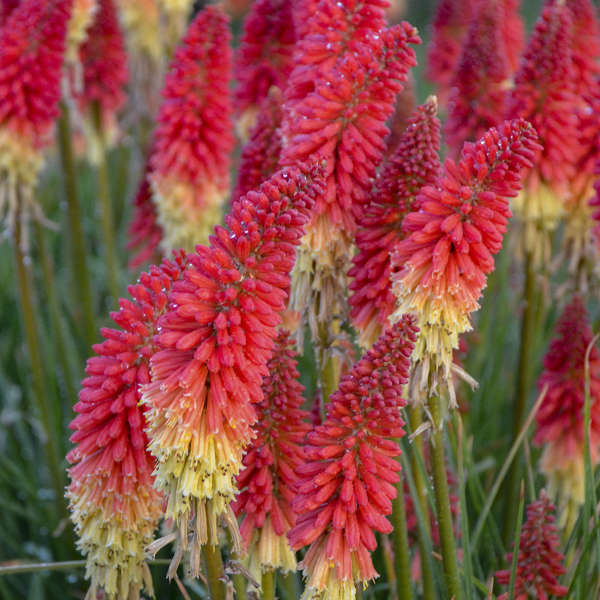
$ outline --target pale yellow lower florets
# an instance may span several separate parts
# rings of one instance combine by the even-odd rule
[[[134,54],[144,54],[153,59],[156,63],[160,63],[163,49],[160,37],[160,13],[156,0],[117,0],[119,15],[127,36],[129,46]]]
[[[221,221],[223,206],[227,202],[228,191],[211,183],[205,183],[200,187],[156,175],[152,180],[154,195],[154,201],[157,208],[158,220],[163,229],[162,249],[165,254],[169,255],[172,250],[182,248],[192,252],[197,244],[206,244],[216,225]]]
[[[67,38],[65,54],[65,60],[67,64],[73,64],[79,61],[79,49],[81,45],[87,38],[87,31],[91,24],[98,9],[98,4],[97,0],[74,0],[71,11],[71,15],[67,30]]]

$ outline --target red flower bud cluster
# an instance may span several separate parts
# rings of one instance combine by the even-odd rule
[[[292,547],[297,549],[310,545],[301,565],[307,578],[307,589],[317,594],[327,590],[331,598],[354,597],[349,593],[357,582],[365,583],[377,576],[370,556],[377,544],[374,532],[391,533],[392,527],[386,517],[392,510],[392,501],[397,492],[395,484],[399,481],[400,464],[395,459],[401,452],[396,439],[404,435],[403,422],[399,409],[406,404],[401,391],[408,378],[411,354],[417,333],[413,317],[405,316],[383,334],[373,347],[340,382],[339,389],[331,396],[324,422],[309,433],[305,447],[306,462],[297,469],[300,478],[293,506],[298,515],[297,525],[288,534]]]

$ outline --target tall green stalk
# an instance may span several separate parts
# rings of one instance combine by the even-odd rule
[[[96,167],[96,176],[101,208],[101,220],[109,288],[113,301],[116,302],[120,295],[119,272],[114,233],[115,226],[106,157],[105,144],[99,103],[95,102],[93,106],[93,116],[95,133],[99,142],[99,149]]]
[[[224,575],[223,563],[221,553],[219,546],[210,544],[205,544],[203,551],[206,569],[206,576],[211,600],[225,600],[226,596],[225,585],[221,579]]]
[[[262,573],[261,582],[261,587],[262,591],[261,598],[263,600],[274,600],[275,596],[275,572],[272,570],[267,570]]]
[[[429,515],[429,508],[427,502],[427,494],[426,483],[419,462],[419,457],[421,460],[421,464],[424,464],[423,441],[422,436],[418,435],[413,440],[411,448],[411,457],[412,471],[417,495],[416,499],[423,515]],[[433,574],[427,556],[426,544],[425,544],[420,531],[419,532],[418,542],[421,566],[423,591],[423,600],[435,600],[435,594]],[[422,423],[422,410],[421,406],[412,404],[408,410],[409,420],[411,432],[414,433]],[[424,524],[427,528],[429,524],[426,518]]]
[[[20,305],[30,363],[34,397],[39,413],[43,430],[43,443],[53,487],[56,495],[56,503],[59,515],[64,515],[66,510],[63,487],[64,483],[63,472],[60,463],[57,441],[59,439],[56,425],[53,421],[49,399],[49,387],[43,365],[43,360],[41,351],[42,345],[40,337],[34,304],[31,277],[22,245],[23,238],[22,223],[17,215],[13,238],[13,243]]]
[[[47,300],[56,352],[62,373],[67,402],[70,407],[74,405],[77,399],[77,388],[69,361],[58,297],[56,292],[57,288],[53,261],[46,243],[44,227],[36,220],[33,224],[41,269],[45,295]]]
[[[456,551],[456,544],[454,536],[446,469],[444,445],[442,410],[440,397],[436,395],[429,398],[429,408],[433,423],[433,431],[431,437],[431,455],[437,515],[445,578],[449,597],[455,600],[462,600],[462,593],[459,578]]]
[[[413,597],[410,572],[410,559],[405,505],[403,483],[402,478],[397,485],[398,494],[393,501],[392,521],[393,525],[394,563],[397,594],[398,600],[412,600]]]
[[[69,234],[71,246],[70,253],[75,281],[75,292],[78,296],[80,312],[79,314],[83,322],[85,336],[87,344],[91,346],[96,340],[96,330],[91,287],[88,270],[86,248],[82,225],[82,217],[79,201],[77,181],[71,137],[69,109],[64,100],[61,104],[61,115],[58,121],[58,140],[63,172],[69,224]]]
[[[535,324],[535,308],[536,304],[535,283],[535,272],[531,253],[527,252],[525,258],[525,274],[524,297],[525,304],[521,324],[517,380],[513,410],[512,440],[513,444],[521,429],[525,415],[530,379],[533,336]],[[503,527],[503,540],[506,547],[512,538],[519,499],[520,474],[522,466],[521,455],[519,454],[511,465],[506,485]]]

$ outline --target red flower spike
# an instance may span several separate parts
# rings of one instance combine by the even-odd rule
[[[525,41],[525,26],[519,10],[520,8],[521,0],[503,0],[502,4],[503,12],[503,21],[499,24],[501,28],[508,65],[511,73],[514,73],[518,67]]]
[[[542,182],[556,194],[565,194],[565,187],[573,172],[578,142],[577,120],[575,109],[578,103],[574,78],[571,48],[573,30],[570,12],[565,3],[557,3],[549,0],[537,21],[522,59],[520,67],[515,76],[515,85],[509,94],[507,114],[509,118],[523,118],[531,122],[538,134],[542,147],[536,159],[536,167],[530,174],[526,187],[529,194],[536,192]],[[521,213],[521,205],[517,203],[514,211]]]
[[[12,12],[19,4],[20,0],[0,0],[0,27],[2,27]]]
[[[73,522],[79,538],[78,547],[87,559],[86,576],[91,579],[89,597],[94,598],[100,587],[109,599],[138,597],[142,587],[152,594],[152,581],[145,559],[145,547],[151,540],[161,514],[162,498],[153,488],[154,461],[146,451],[145,410],[140,407],[140,385],[148,383],[150,378],[148,363],[154,349],[153,339],[158,318],[167,309],[167,292],[181,276],[186,264],[186,256],[182,253],[175,257],[175,263],[165,260],[160,267],[154,266],[140,276],[137,284],[129,287],[130,299],[120,299],[120,310],[110,314],[118,329],[102,328],[103,342],[93,347],[97,355],[88,360],[78,403],[73,407],[77,415],[69,426],[76,432],[70,437],[75,446],[66,457],[73,465],[69,471],[71,482],[67,492]]]
[[[123,35],[118,22],[116,9],[113,0],[98,0],[99,7],[93,23],[88,31],[86,40],[81,46],[79,52],[80,61],[83,68],[83,83],[82,90],[76,97],[80,111],[85,114],[92,110],[93,105],[97,102],[100,112],[103,129],[114,123],[116,113],[125,102],[124,88],[128,80],[127,57]]]
[[[464,141],[475,141],[489,128],[497,125],[502,121],[505,108],[507,84],[510,73],[502,27],[505,21],[504,9],[502,3],[479,0],[473,4],[473,14],[461,55],[451,82],[448,104],[448,117],[444,126],[445,138],[452,153],[457,156]]]
[[[386,141],[386,159],[396,148],[400,139],[406,128],[409,120],[412,116],[417,106],[416,101],[416,83],[413,75],[410,71],[403,89],[397,96],[393,115],[388,122],[390,133]]]
[[[437,101],[432,97],[412,115],[405,131],[382,171],[364,214],[359,221],[359,227],[355,238],[358,251],[353,260],[354,266],[348,273],[353,279],[349,287],[353,292],[348,301],[352,308],[350,313],[353,323],[359,331],[359,342],[365,347],[370,347],[386,326],[388,317],[394,311],[395,299],[391,289],[391,254],[404,235],[400,228],[405,215],[415,209],[413,205],[418,192],[424,185],[433,183],[440,171],[439,151],[440,147],[440,125],[437,115]]]
[[[557,335],[551,343],[544,360],[544,370],[538,382],[538,390],[548,386],[545,398],[536,416],[537,425],[534,442],[545,448],[541,461],[542,469],[547,476],[552,493],[560,496],[567,512],[565,516],[570,523],[578,511],[584,496],[584,419],[583,415],[585,380],[585,355],[593,336],[587,312],[580,296],[575,296],[565,308],[556,327]],[[591,405],[590,448],[593,465],[597,464],[600,456],[600,353],[595,345],[589,355]]]
[[[160,243],[163,237],[163,231],[158,222],[156,206],[153,201],[150,179],[152,172],[150,163],[148,160],[134,200],[133,215],[128,234],[129,238],[127,248],[137,252],[129,261],[129,269],[135,270],[145,263],[150,262],[155,263],[160,261]]]
[[[41,219],[41,210],[34,202],[32,194],[42,162],[41,150],[51,141],[51,131],[59,111],[58,106],[61,96],[61,81],[67,26],[71,8],[71,0],[24,0],[13,10],[0,32],[0,110],[0,181],[0,218],[5,216],[10,228],[18,217],[26,219],[31,212]]]
[[[551,596],[562,597],[567,594],[568,588],[559,584],[558,579],[566,570],[563,565],[564,557],[558,550],[560,543],[554,523],[554,507],[543,489],[539,499],[528,506],[527,511],[527,520],[523,526],[520,539],[515,582],[514,596],[515,600],[527,600],[533,596],[540,600],[547,600]],[[502,585],[508,585],[510,581],[511,570],[504,570],[496,573],[496,581]],[[509,596],[507,592],[499,596],[499,600],[507,600]],[[512,562],[512,554],[508,553],[506,557],[507,562]]]
[[[280,127],[282,118],[281,95],[278,89],[272,88],[267,96],[261,103],[255,124],[250,133],[249,138],[241,153],[237,184],[232,196],[233,202],[249,191],[257,188],[264,181],[277,170],[282,146]]]
[[[460,57],[463,41],[466,36],[471,18],[473,0],[439,0],[433,21],[431,35],[427,55],[427,66],[426,75],[429,80],[437,85],[436,92],[441,104],[445,106],[450,88],[450,84]]]
[[[159,219],[164,232],[163,247],[167,249],[182,247],[191,248],[197,243],[205,243],[215,223],[219,221],[223,204],[228,194],[230,157],[234,142],[231,124],[232,105],[229,87],[231,76],[231,57],[229,23],[228,17],[217,7],[210,5],[196,16],[175,55],[165,82],[162,104],[157,118],[158,124],[154,137],[151,161],[153,172],[151,177]]]
[[[459,164],[448,158],[435,185],[422,188],[415,202],[416,208],[405,217],[402,228],[406,236],[398,245],[391,264],[399,266],[399,273],[395,276],[394,291],[399,301],[392,320],[409,311],[419,315],[420,334],[414,358],[420,372],[415,379],[422,389],[427,389],[430,372],[434,375],[441,369],[444,381],[449,380],[453,349],[458,347],[458,336],[471,328],[468,315],[479,307],[478,302],[486,283],[486,275],[494,269],[493,255],[500,250],[510,214],[508,200],[520,191],[522,169],[531,167],[534,156],[539,150],[535,130],[525,120],[513,120],[491,129],[476,143],[465,143]]]
[[[392,511],[392,500],[396,495],[395,483],[399,481],[400,463],[394,458],[402,454],[396,440],[404,435],[404,422],[399,409],[407,403],[401,396],[403,384],[408,380],[410,357],[418,331],[411,316],[405,316],[382,335],[372,348],[341,381],[338,390],[331,396],[325,421],[309,433],[305,447],[306,462],[298,468],[299,481],[292,505],[298,516],[296,525],[289,533],[290,545],[296,549],[309,545],[301,566],[307,579],[305,596],[327,599],[350,599],[355,597],[355,584],[366,583],[377,576],[370,557],[377,544],[374,532],[390,533],[393,527],[386,518]]]
[[[159,322],[161,332],[155,339],[161,349],[151,359],[152,382],[143,389],[143,402],[148,406],[150,450],[157,460],[156,485],[168,498],[166,517],[173,519],[182,549],[188,545],[188,521],[193,518],[194,537],[191,545],[192,573],[200,569],[198,550],[206,543],[217,544],[217,520],[220,515],[227,520],[234,537],[234,545],[239,546],[237,523],[230,505],[237,491],[235,479],[242,465],[242,455],[254,435],[251,428],[256,420],[255,404],[263,399],[262,380],[268,373],[266,366],[271,357],[290,281],[289,274],[294,264],[295,254],[316,195],[322,192],[320,175],[289,168],[277,173],[261,186],[238,200],[225,220],[228,228],[216,227],[208,247],[198,246],[182,281],[175,285],[169,297],[171,309]],[[180,559],[176,553],[173,570]]]
[[[232,507],[241,520],[240,530],[245,550],[248,555],[250,573],[259,581],[263,570],[279,568],[296,571],[296,559],[289,545],[286,534],[295,523],[295,515],[290,505],[295,495],[294,489],[298,478],[296,472],[303,462],[302,447],[305,435],[311,428],[308,423],[309,413],[300,407],[304,402],[302,395],[303,386],[298,382],[297,356],[288,333],[281,330],[275,342],[274,354],[267,364],[268,374],[262,381],[263,399],[256,407],[257,412],[256,437],[252,442],[243,460],[244,469],[238,474],[237,483],[240,493]]]
[[[244,30],[236,53],[234,71],[237,86],[234,97],[234,106],[240,130],[244,139],[254,125],[258,110],[273,85],[281,91],[285,89],[293,67],[293,53],[296,40],[293,19],[293,0],[256,0],[244,22]]]

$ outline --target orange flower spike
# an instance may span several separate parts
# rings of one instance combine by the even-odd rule
[[[134,271],[146,262],[160,262],[160,244],[163,237],[163,231],[157,220],[157,211],[153,201],[150,180],[152,170],[148,160],[134,199],[133,215],[128,232],[129,240],[127,248],[136,252],[129,262],[129,268]]]
[[[12,11],[5,25],[0,32],[0,145],[0,218],[5,218],[10,229],[17,218],[27,219],[31,213],[42,220],[41,210],[33,200],[33,191],[42,162],[42,151],[50,143],[52,128],[59,112],[58,107],[61,96],[61,81],[67,30],[71,7],[71,0],[24,0]]]
[[[536,416],[537,425],[534,442],[544,448],[541,460],[541,467],[549,482],[551,495],[560,498],[560,508],[564,510],[562,522],[572,526],[584,497],[584,420],[583,415],[585,380],[585,355],[593,336],[587,312],[580,296],[575,296],[565,308],[556,327],[557,335],[551,343],[544,360],[544,370],[538,382],[540,392],[547,384],[548,389],[544,400]],[[600,456],[600,353],[595,345],[590,352],[589,363],[591,403],[590,448],[593,467],[598,463]]]
[[[330,397],[325,420],[308,434],[304,450],[305,462],[297,468],[299,480],[292,506],[298,515],[296,524],[289,534],[290,544],[296,549],[309,546],[301,564],[307,581],[302,600],[353,600],[357,583],[365,585],[377,576],[370,556],[377,546],[375,531],[386,534],[394,529],[386,517],[392,512],[392,500],[397,494],[396,484],[399,480],[400,463],[394,459],[402,453],[396,440],[405,434],[400,410],[406,403],[401,394],[409,375],[410,359],[417,333],[414,317],[406,315],[385,332],[374,345],[341,381],[338,390]]]
[[[160,349],[151,359],[152,382],[143,389],[143,402],[148,406],[150,450],[157,460],[156,485],[167,497],[166,518],[173,519],[178,543],[170,574],[174,573],[184,548],[191,546],[190,560],[192,573],[200,572],[200,548],[207,543],[218,544],[217,521],[222,516],[230,527],[237,553],[241,551],[237,522],[230,505],[237,491],[235,479],[241,468],[244,451],[254,436],[251,428],[257,419],[254,405],[263,399],[262,380],[268,373],[266,366],[271,357],[290,281],[289,275],[295,259],[295,248],[301,237],[316,195],[323,191],[319,175],[288,168],[275,174],[259,188],[236,201],[225,221],[228,228],[216,227],[208,248],[198,246],[182,281],[175,285],[169,297],[172,309],[158,322],[162,332],[155,338]],[[187,537],[189,528],[195,532],[191,541]]]
[[[453,155],[457,157],[464,142],[477,140],[488,128],[498,125],[503,119],[510,71],[502,29],[505,19],[503,5],[499,2],[489,2],[485,0],[475,0],[473,7],[473,14],[459,61],[452,79],[448,102],[448,117],[444,127],[445,139]]]
[[[93,347],[97,355],[88,360],[79,401],[73,408],[77,414],[69,427],[75,431],[70,440],[76,444],[67,457],[73,465],[69,471],[71,482],[67,492],[73,522],[79,539],[76,545],[87,558],[86,577],[91,580],[87,598],[94,600],[99,597],[115,600],[123,598],[138,598],[142,588],[152,594],[152,581],[145,559],[145,546],[151,542],[161,514],[162,498],[153,488],[153,458],[146,452],[145,409],[140,407],[140,386],[149,382],[148,362],[154,350],[153,341],[158,318],[167,309],[167,294],[174,281],[180,278],[186,263],[185,254],[178,254],[174,262],[166,261],[159,267],[154,266],[129,288],[131,299],[120,299],[120,310],[110,315],[120,329],[102,329],[103,342]]]
[[[242,150],[238,172],[238,180],[232,196],[233,202],[251,190],[256,188],[277,170],[282,147],[282,142],[280,128],[282,117],[282,96],[278,88],[272,88],[267,96],[262,102],[259,109],[255,124],[251,130],[248,140]]]
[[[387,325],[387,319],[394,309],[395,297],[391,288],[391,254],[398,243],[404,236],[401,227],[404,216],[411,211],[419,190],[424,185],[433,183],[440,171],[439,151],[440,147],[440,123],[437,117],[437,101],[431,97],[427,103],[417,108],[409,120],[408,125],[382,171],[364,214],[359,220],[359,227],[356,234],[356,243],[358,251],[353,260],[354,265],[348,275],[354,279],[349,286],[352,293],[348,301],[352,308],[350,316],[359,333],[359,343],[368,349]]]
[[[289,0],[258,0],[253,3],[244,23],[244,30],[235,56],[234,75],[237,82],[234,98],[234,106],[241,138],[245,140],[254,125],[259,108],[273,85],[282,92],[286,86],[293,67],[293,53],[296,40],[293,19],[293,2]]]
[[[209,6],[196,16],[175,55],[165,82],[162,104],[158,115],[151,160],[153,171],[151,178],[158,215],[158,221],[164,231],[163,250],[182,247],[192,249],[197,243],[205,243],[215,223],[220,220],[222,208],[228,196],[230,157],[234,143],[231,127],[232,102],[229,87],[231,76],[231,54],[228,18],[218,7]]]
[[[466,36],[471,18],[473,0],[439,0],[437,6],[431,29],[431,36],[427,54],[426,74],[428,79],[437,85],[436,92],[441,105],[445,106],[450,90],[450,84],[460,57],[463,41]]]
[[[130,48],[132,55],[149,58],[152,64],[158,64],[162,57],[163,48],[160,38],[160,14],[158,0],[116,0],[120,16]]]
[[[304,461],[302,452],[305,435],[311,428],[308,422],[309,412],[300,407],[304,402],[302,385],[298,382],[297,356],[288,332],[280,330],[273,355],[267,365],[269,374],[262,381],[263,399],[257,406],[256,438],[252,442],[243,460],[244,467],[238,476],[237,483],[240,493],[232,507],[241,520],[240,529],[245,550],[248,556],[249,569],[255,580],[260,581],[262,571],[280,568],[285,571],[296,571],[296,559],[287,539],[287,533],[295,523],[295,515],[291,507],[295,494],[295,486],[298,479],[297,469]]]
[[[88,29],[92,23],[98,8],[98,0],[73,0],[71,16],[68,26],[67,35],[67,46],[65,55],[65,59],[68,64],[73,65],[77,63],[79,58],[79,50],[82,44],[87,38]]]
[[[523,526],[520,539],[515,581],[514,596],[515,600],[527,600],[532,597],[542,600],[547,600],[550,596],[557,597],[567,596],[568,588],[559,584],[558,578],[567,571],[563,565],[564,557],[558,550],[560,543],[554,520],[554,507],[543,489],[538,500],[527,506],[527,520]],[[496,581],[502,585],[510,585],[511,570],[504,570],[496,573]],[[507,592],[498,596],[498,600],[508,600],[509,594]],[[506,557],[508,563],[513,560],[510,552]]]
[[[396,320],[405,313],[416,313],[420,331],[413,361],[417,364],[415,381],[422,390],[431,390],[428,377],[441,375],[443,381],[449,382],[453,350],[458,347],[459,335],[471,329],[469,314],[479,308],[478,301],[486,284],[486,277],[494,268],[494,256],[500,249],[510,213],[508,201],[520,191],[522,170],[531,167],[539,147],[535,130],[525,120],[513,120],[491,129],[476,143],[465,143],[459,163],[447,158],[442,173],[433,185],[422,188],[415,202],[416,208],[405,217],[402,228],[406,236],[398,245],[392,259],[392,268],[399,268],[392,288],[398,299],[396,310],[390,319]]]

